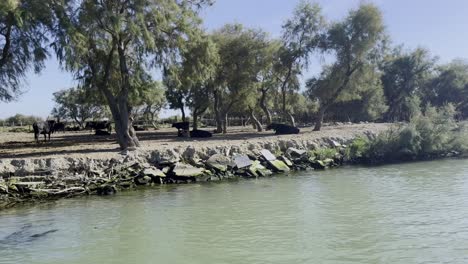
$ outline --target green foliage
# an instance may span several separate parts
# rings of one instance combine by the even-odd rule
[[[382,162],[408,160],[425,159],[442,156],[454,152],[468,153],[467,144],[462,141],[467,138],[466,128],[457,124],[454,120],[454,106],[448,105],[438,109],[428,106],[424,113],[416,116],[412,118],[409,124],[400,127],[396,127],[380,134],[374,139],[367,142],[360,142],[360,147],[366,151],[363,158],[370,162]]]
[[[428,81],[423,90],[422,97],[425,104],[429,104],[440,107],[450,103],[454,105],[459,113],[461,118],[468,118],[468,62],[461,60],[455,60],[447,65],[438,66],[434,77]]]
[[[152,82],[145,85],[145,86],[138,90],[138,94],[131,103],[133,107],[134,116],[138,119],[140,119],[155,126],[159,114],[162,109],[166,104],[165,89],[164,85],[160,82]]]
[[[408,121],[420,110],[418,95],[431,75],[436,59],[431,57],[428,51],[423,49],[417,49],[411,52],[403,53],[400,48],[395,50],[391,56],[387,57],[383,63],[382,70],[383,71],[382,80],[385,94],[389,108],[385,116],[385,120],[390,121]]]
[[[92,92],[82,87],[78,87],[59,91],[53,94],[56,105],[53,109],[51,114],[58,119],[67,119],[76,122],[80,127],[84,127],[85,121],[89,119],[98,119],[104,117],[106,113],[105,109],[100,102],[100,99]]]
[[[332,159],[336,158],[339,153],[335,148],[320,148],[310,152],[309,155],[313,160],[321,160]]]
[[[319,78],[313,78],[307,81],[308,94],[312,99],[316,98],[320,103],[320,107],[319,116],[316,125],[315,130],[320,130],[323,117],[328,108],[337,102],[343,102],[359,98],[359,91],[366,87],[365,83],[371,83],[371,87],[380,85],[375,81],[369,82],[370,79],[375,80],[374,66],[371,60],[374,54],[374,50],[379,47],[379,43],[384,39],[384,27],[382,21],[382,16],[378,8],[371,4],[361,4],[357,10],[352,10],[347,17],[343,21],[333,24],[330,28],[324,40],[324,47],[336,55],[336,61],[332,65],[325,67]]]
[[[365,138],[361,137],[358,137],[351,142],[345,152],[345,156],[347,160],[352,160],[350,161],[356,160],[360,160],[368,153],[369,149],[369,140]]]
[[[200,20],[197,14],[198,6],[212,3],[207,0],[190,1],[186,0],[173,0],[155,1],[149,0],[129,1],[125,0],[105,1],[83,0],[85,1],[66,1],[64,6],[55,10],[59,17],[58,26],[53,32],[56,39],[54,47],[58,57],[66,69],[70,71],[88,87],[100,91],[105,98],[112,113],[117,134],[117,139],[121,149],[134,149],[139,143],[132,128],[129,116],[132,107],[130,103],[139,90],[152,81],[150,70],[157,66],[161,68],[178,60],[188,41],[201,32],[199,30]]]
[[[50,1],[24,0],[19,1],[11,0],[2,0],[0,4],[0,101],[10,101],[15,99],[21,92],[21,85],[24,78],[28,71],[32,69],[37,73],[44,67],[44,61],[47,57],[48,53],[46,49],[46,45],[48,41],[47,37],[46,30],[52,26],[53,15],[51,11],[51,5]]]
[[[32,125],[34,122],[43,120],[39,117],[35,116],[28,116],[21,114],[16,114],[16,115],[9,117],[2,121],[9,125],[17,125],[17,126],[21,125],[25,126],[26,125]]]

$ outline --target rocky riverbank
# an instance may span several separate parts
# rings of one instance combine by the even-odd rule
[[[347,137],[327,137],[308,139],[301,138],[297,139],[280,137],[266,140],[247,141],[237,145],[228,142],[216,146],[210,145],[204,147],[189,145],[172,147],[168,145],[156,150],[142,149],[124,156],[113,157],[108,159],[80,157],[63,157],[20,159],[0,159],[0,208],[10,207],[20,203],[42,201],[80,195],[108,195],[125,190],[154,185],[217,181],[231,179],[266,177],[275,173],[287,173],[294,170],[317,170],[339,166],[346,162],[346,150],[355,137],[373,138],[379,132],[367,131]]]

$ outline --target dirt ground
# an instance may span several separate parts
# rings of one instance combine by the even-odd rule
[[[312,131],[313,127],[301,128],[300,135],[287,135],[277,136],[271,131],[259,133],[249,127],[228,127],[229,133],[225,135],[221,134],[216,134],[211,138],[203,139],[177,138],[177,131],[173,128],[165,128],[155,131],[150,131],[138,132],[138,136],[143,148],[152,150],[160,148],[175,147],[183,147],[192,146],[196,148],[201,147],[229,145],[236,145],[248,142],[256,142],[268,140],[283,139],[304,139],[311,140],[326,137],[341,137],[348,138],[369,131],[378,133],[388,128],[391,124],[384,124],[371,123],[367,124],[351,124],[335,126],[326,126],[319,132]],[[34,137],[33,133],[22,133],[0,132],[0,159],[9,158],[31,158],[58,157],[62,156],[71,157],[86,157],[100,159],[105,159],[119,156],[119,150],[115,138],[115,134],[108,136],[96,136],[89,131],[84,131],[80,132],[69,132],[52,134],[50,142],[44,143],[42,135],[40,144],[34,143]],[[213,130],[213,128],[203,128],[206,130]]]

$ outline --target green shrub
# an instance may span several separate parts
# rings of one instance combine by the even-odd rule
[[[424,114],[418,114],[411,118],[409,123],[400,127],[394,127],[382,133],[373,140],[369,141],[366,146],[365,141],[360,141],[359,145],[353,146],[361,148],[362,159],[372,163],[379,162],[424,159],[442,156],[451,152],[468,153],[468,129],[465,127],[456,123],[454,118],[455,112],[453,105],[448,105],[438,109],[428,106]],[[350,148],[349,152],[351,156],[359,157],[357,151]]]
[[[338,154],[339,154],[337,150],[333,148],[323,148],[312,151],[309,156],[316,160],[334,159],[337,155]]]
[[[354,139],[352,143],[351,142],[345,152],[345,156],[347,160],[354,161],[361,160],[369,150],[369,140],[361,137]]]

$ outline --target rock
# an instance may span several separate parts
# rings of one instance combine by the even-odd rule
[[[323,162],[327,168],[328,167],[335,165],[335,163],[333,159],[328,158],[328,159],[323,160]]]
[[[197,177],[203,175],[205,170],[201,168],[197,168],[187,164],[181,163],[177,163],[172,172],[176,175],[174,176],[183,177]]]
[[[334,140],[332,140],[330,141],[331,145],[332,146],[336,148],[338,148],[342,146],[340,143]]]
[[[326,169],[326,166],[324,162],[320,160],[315,160],[311,162],[313,168],[316,169],[321,170]]]
[[[112,195],[118,192],[117,191],[116,186],[112,185],[105,184],[100,186],[96,189],[98,195],[104,195],[102,196],[108,195]]]
[[[206,164],[210,167],[215,169],[221,172],[226,172],[228,167],[233,167],[233,164],[230,158],[226,157],[225,155],[219,154],[214,154],[216,155],[212,155],[207,161]]]
[[[272,161],[277,159],[270,151],[266,149],[262,149],[260,152],[263,158],[268,161]]]
[[[147,185],[152,182],[152,178],[149,176],[138,176],[137,178],[136,176],[134,180],[137,185]]]
[[[8,187],[5,182],[1,181],[3,182],[0,182],[0,193],[7,194],[9,193],[8,188]]]
[[[251,166],[250,165],[249,171],[253,176],[258,177],[262,176],[265,177],[271,175],[272,173],[271,171],[267,169],[262,165],[261,165],[260,161],[254,161]]]
[[[290,170],[290,169],[283,161],[279,160],[274,160],[272,161],[268,161],[268,164],[272,167],[274,171],[281,172],[289,172]]]
[[[294,148],[288,148],[286,152],[287,155],[292,158],[297,159],[301,158],[305,156],[306,156],[307,152],[305,150],[301,150]]]
[[[156,163],[162,165],[167,165],[174,164],[180,161],[180,154],[175,151],[171,149],[165,149],[167,150],[157,151],[152,153],[152,157],[151,159]]]
[[[240,169],[248,167],[252,165],[252,160],[246,155],[236,155],[234,158],[234,162],[237,168]]]
[[[326,159],[322,160],[315,160],[311,161],[312,167],[315,169],[325,169],[327,168],[335,165],[335,163],[333,159]]]
[[[290,160],[285,156],[280,156],[279,159],[283,161],[288,167],[292,167],[294,165],[292,161]]]
[[[148,167],[144,169],[142,169],[144,170],[140,173],[146,176],[153,177],[151,178],[162,177],[166,177],[166,175],[160,170],[156,168],[152,167]]]
[[[169,167],[164,167],[163,169],[162,167],[162,172],[167,175],[169,172],[171,168]]]

